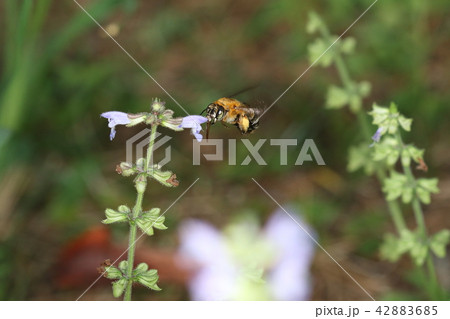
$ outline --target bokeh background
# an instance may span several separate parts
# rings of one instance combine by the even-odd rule
[[[135,202],[132,180],[116,175],[114,166],[125,159],[125,141],[143,128],[119,128],[116,138],[111,143],[106,120],[99,117],[100,113],[111,110],[134,113],[148,110],[152,98],[160,98],[181,117],[184,113],[73,1],[39,0],[5,0],[0,3],[0,44],[0,300],[75,300],[97,277],[96,267],[105,259],[117,256],[126,245],[128,229],[125,225],[101,226],[105,208]],[[262,225],[278,206],[251,180],[252,176],[283,205],[293,207],[314,230],[320,243],[377,299],[424,299],[423,279],[407,257],[395,264],[380,260],[379,249],[383,234],[394,230],[378,182],[360,173],[347,173],[348,148],[360,133],[351,112],[327,110],[324,106],[327,86],[340,83],[335,69],[312,68],[263,118],[259,129],[248,138],[252,141],[274,138],[314,139],[327,165],[293,165],[300,148],[289,148],[287,165],[279,165],[279,149],[266,144],[260,151],[268,165],[229,166],[227,162],[204,162],[199,166],[192,166],[192,136],[188,133],[162,132],[171,136],[172,160],[167,166],[176,173],[180,181],[179,188],[167,189],[152,183],[145,197],[144,206],[167,208],[197,177],[201,179],[165,215],[168,229],[138,243],[138,257],[160,270],[162,292],[151,292],[137,287],[133,298],[144,300],[190,300],[186,286],[191,274],[181,271],[173,261],[180,244],[178,227],[191,217],[203,220],[221,229],[246,215]],[[334,34],[340,34],[371,4],[371,0],[338,0],[296,1],[292,0],[198,1],[78,0],[151,75],[191,114],[199,114],[210,102],[249,87],[253,88],[236,97],[258,107],[268,107],[309,65],[307,47],[315,38],[305,32],[308,14],[312,10],[320,14]],[[356,53],[346,59],[354,79],[371,81],[372,92],[363,105],[368,111],[373,102],[385,105],[394,100],[402,113],[414,119],[412,132],[404,138],[427,150],[425,158],[430,170],[426,175],[439,177],[441,191],[425,209],[427,227],[432,233],[449,226],[450,174],[449,130],[450,122],[450,6],[447,0],[379,1],[348,33],[357,40]],[[367,296],[318,248],[311,263],[311,300],[368,300]],[[238,164],[248,154],[236,129],[215,125],[210,132],[212,138],[237,138]],[[82,300],[113,300],[109,280],[102,278],[83,296]],[[438,260],[438,273],[443,285],[450,289],[450,260]],[[406,210],[408,224],[414,228],[413,214]]]

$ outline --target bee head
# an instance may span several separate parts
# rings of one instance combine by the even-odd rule
[[[203,110],[201,114],[204,114],[202,113],[206,112],[206,117],[211,124],[213,124],[217,121],[219,121],[223,118],[224,114],[224,110],[223,107],[217,104],[213,103],[212,103],[208,105],[205,110]]]

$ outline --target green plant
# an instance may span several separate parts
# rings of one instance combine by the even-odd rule
[[[441,258],[445,256],[445,247],[450,241],[450,230],[443,230],[428,237],[421,204],[430,204],[430,194],[438,192],[437,179],[415,178],[410,167],[413,162],[419,163],[419,168],[427,170],[423,158],[424,151],[417,148],[413,145],[404,143],[400,131],[410,131],[412,120],[405,117],[399,113],[396,105],[392,103],[389,108],[374,104],[372,112],[368,113],[373,117],[373,122],[378,128],[373,137],[366,112],[363,107],[363,99],[369,95],[371,86],[368,82],[356,82],[351,77],[342,55],[353,53],[356,42],[354,38],[348,37],[338,42],[338,36],[331,35],[325,23],[317,14],[311,12],[307,28],[308,33],[319,32],[320,36],[308,48],[310,60],[315,61],[320,57],[317,64],[327,68],[334,64],[343,86],[330,85],[326,98],[326,108],[331,109],[341,109],[348,105],[350,111],[357,116],[360,129],[362,133],[362,140],[359,145],[350,147],[349,154],[348,171],[355,171],[362,168],[368,176],[374,174],[382,185],[389,211],[396,228],[397,235],[387,234],[381,249],[382,257],[393,262],[397,261],[403,253],[408,252],[417,266],[423,266],[427,267],[430,288],[429,290],[431,299],[442,299],[443,295],[437,279],[432,253]],[[406,225],[399,199],[405,204],[411,204],[418,230],[410,230]],[[402,172],[395,171],[396,162],[401,162]],[[372,137],[373,143],[368,145]],[[336,41],[335,45],[328,49]]]

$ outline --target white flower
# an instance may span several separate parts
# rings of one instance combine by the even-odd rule
[[[201,124],[202,124],[208,121],[209,120],[205,117],[198,115],[190,115],[192,116],[183,117],[182,122],[179,127],[184,128],[191,128],[191,132],[196,138],[198,142],[201,142],[203,137],[200,133],[201,129],[202,131]]]
[[[129,118],[127,113],[116,111],[109,111],[111,112],[106,112],[101,114],[101,116],[108,119],[108,127],[112,128],[111,129],[110,138],[111,141],[115,136],[116,131],[114,126],[119,125],[126,125],[130,123],[131,121]]]
[[[193,261],[199,267],[189,282],[188,286],[192,300],[262,300],[266,299],[281,300],[307,300],[311,292],[310,276],[309,269],[314,253],[314,242],[284,211],[278,210],[269,219],[264,229],[260,232],[254,223],[232,225],[226,228],[225,232],[221,232],[208,223],[198,220],[186,221],[180,228],[180,255]],[[297,222],[314,237],[315,233],[300,218],[296,218]],[[294,212],[293,216],[298,217]]]

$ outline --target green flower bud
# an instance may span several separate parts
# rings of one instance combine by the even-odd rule
[[[113,282],[112,286],[113,292],[113,296],[117,298],[121,296],[123,293],[127,284],[127,279],[123,278]]]
[[[145,273],[148,269],[148,265],[145,263],[140,263],[135,269],[133,272],[134,272],[134,275],[137,275],[141,273]]]
[[[120,270],[124,273],[126,273],[127,268],[128,264],[128,261],[126,260],[124,260],[120,262],[119,265],[118,264]]]
[[[179,181],[176,178],[176,174],[170,171],[161,171],[158,165],[154,165],[152,169],[149,172],[149,176],[153,178],[159,182],[163,185],[169,187],[176,187],[179,185]]]
[[[139,172],[143,172],[145,171],[146,159],[142,158],[139,158],[136,162],[136,168]]]
[[[144,193],[146,188],[147,182],[145,174],[140,174],[135,180],[135,185],[137,192],[141,194]]]
[[[136,174],[137,172],[136,168],[131,164],[126,162],[121,162],[120,164],[116,166],[116,172],[124,176],[130,176]]]
[[[97,269],[97,271],[106,278],[111,279],[118,279],[123,277],[123,273],[116,267],[112,266],[111,263],[110,259],[106,259]]]
[[[158,99],[155,99],[152,104],[151,106],[151,110],[158,113],[163,112],[165,108],[165,102],[162,101]]]
[[[113,266],[110,266],[106,268],[105,277],[109,279],[119,279],[123,277],[123,275],[121,271],[117,268]]]
[[[131,209],[127,206],[125,205],[121,205],[118,207],[118,211],[122,213],[127,214],[131,213]]]

